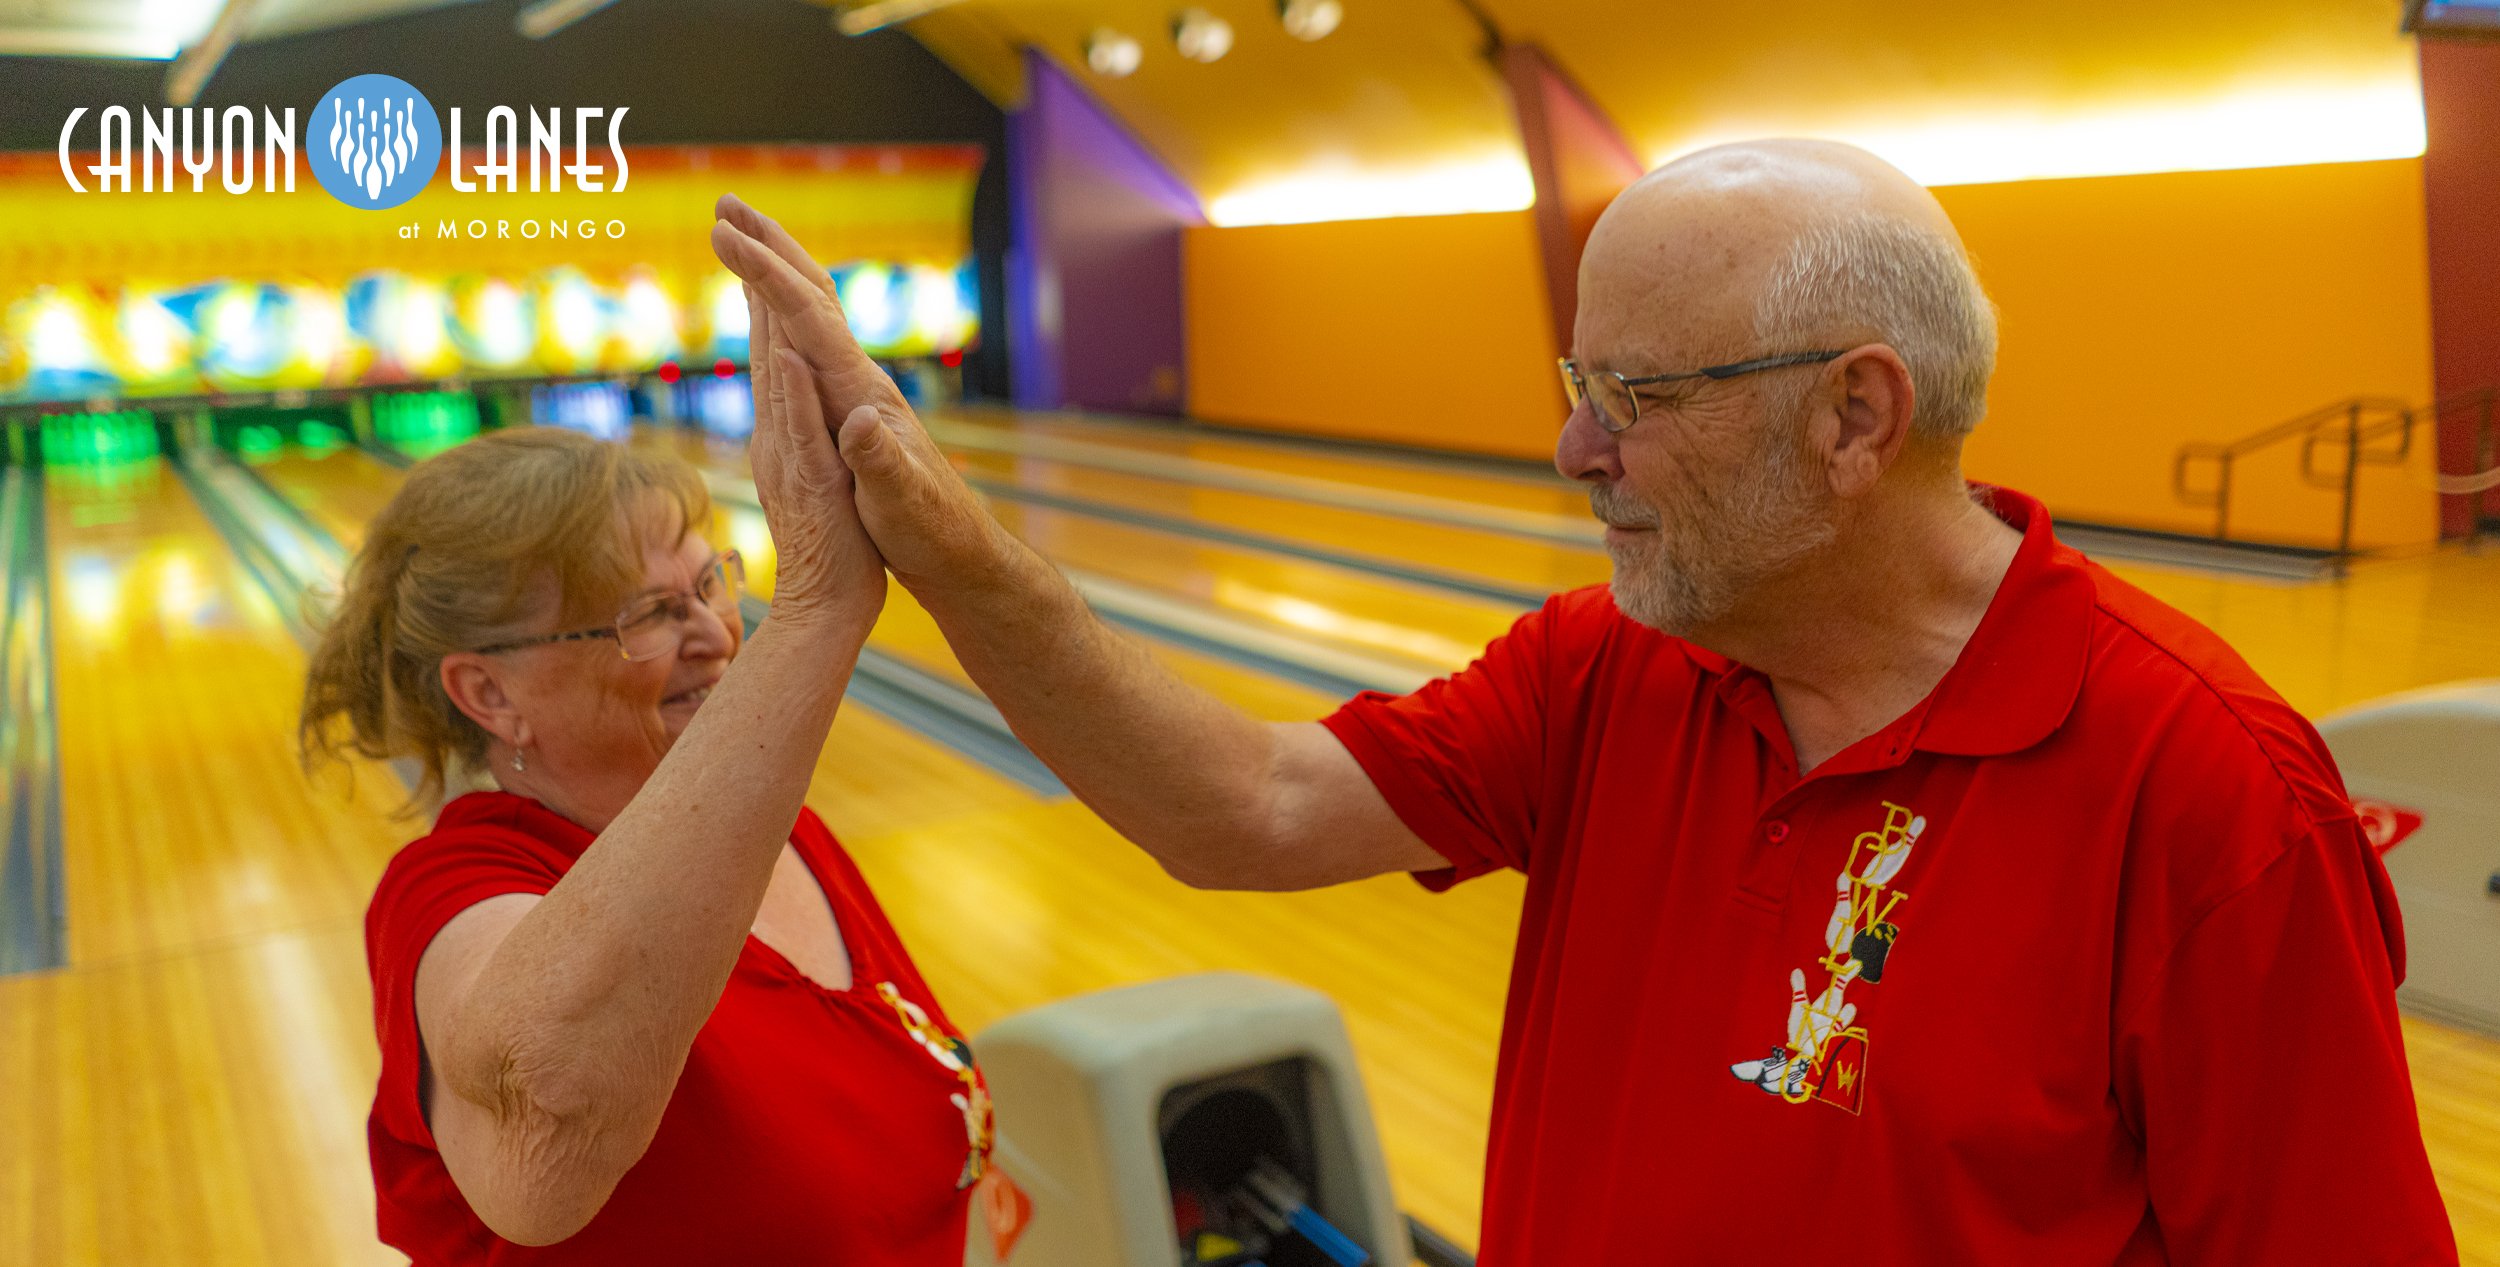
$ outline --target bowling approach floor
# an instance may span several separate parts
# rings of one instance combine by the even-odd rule
[[[387,816],[401,790],[385,769],[308,785],[293,759],[293,722],[304,659],[289,581],[326,578],[403,476],[393,461],[352,448],[181,467],[161,458],[109,471],[51,470],[45,486],[63,812],[66,966],[0,981],[0,1263],[328,1264],[400,1261],[374,1242],[362,1127],[375,1072],[359,922],[374,877],[416,826]],[[975,1032],[1006,1013],[1083,991],[1191,971],[1238,968],[1326,990],[1345,1008],[1404,1207],[1465,1241],[1475,1229],[1495,1048],[1521,883],[1499,875],[1436,898],[1394,876],[1308,895],[1217,895],[1183,889],[1061,791],[984,714],[926,614],[897,590],[819,764],[809,799],[847,842],[956,1020]],[[1459,666],[1541,594],[1606,578],[1583,499],[1556,479],[1520,470],[1093,419],[959,410],[936,426],[997,512],[1184,676],[1264,717],[1316,717],[1355,688],[1398,689]],[[2398,689],[2489,673],[2500,660],[2500,555],[2441,550],[2363,563],[2345,583],[2290,584],[2122,566],[2123,574],[2220,630],[2296,705],[2314,715]],[[2500,1264],[2500,1042],[2407,1019],[2407,1038],[2426,1137],[2468,1262]],[[772,557],[739,450],[683,432],[643,431],[631,442],[673,448],[705,468],[723,505],[719,531],[752,559],[754,588],[769,594]]]

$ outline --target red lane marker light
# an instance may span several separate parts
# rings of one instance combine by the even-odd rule
[[[662,364],[658,369],[657,374],[661,381],[668,384],[674,384],[678,382],[683,374],[677,362],[671,361]]]
[[[960,367],[966,358],[963,349],[950,349],[942,352],[939,357],[940,364],[947,368],[953,368]]]
[[[736,367],[732,360],[723,357],[714,364],[713,371],[716,377],[725,379],[733,376],[736,371]]]

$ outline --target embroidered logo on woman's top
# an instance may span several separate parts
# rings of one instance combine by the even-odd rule
[[[960,1082],[962,1090],[948,1097],[963,1115],[970,1152],[956,1184],[959,1191],[973,1187],[987,1170],[994,1143],[994,1121],[989,1093],[967,1041],[938,1027],[923,1008],[907,998],[890,982],[879,982],[876,992],[894,1009],[907,1034]]]

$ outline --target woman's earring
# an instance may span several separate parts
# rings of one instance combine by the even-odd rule
[[[514,751],[511,763],[512,769],[516,772],[525,771],[525,764],[522,751],[516,748]]]

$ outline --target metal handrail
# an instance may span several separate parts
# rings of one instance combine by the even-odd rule
[[[2489,482],[2500,477],[2500,385],[2456,392],[2435,402],[2427,411],[2434,422],[2468,410],[2474,415],[2469,471],[2455,475],[2440,472],[2434,481],[2442,494],[2474,498],[2477,511],[2490,504],[2486,496],[2494,486]]]
[[[2338,531],[2332,561],[2339,574],[2354,552],[2352,543],[2359,469],[2364,465],[2398,465],[2410,458],[2416,429],[2463,408],[2477,408],[2476,459],[2478,469],[2492,465],[2495,413],[2500,413],[2500,386],[2457,393],[2421,408],[2386,397],[2358,397],[2330,404],[2229,442],[2192,442],[2181,446],[2174,460],[2173,491],[2183,504],[2215,510],[2214,539],[2229,541],[2235,465],[2242,456],[2296,439],[2300,442],[2298,463],[2303,483],[2339,493]],[[2198,464],[2210,462],[2215,470],[2210,488],[2195,487],[2190,476]],[[2322,470],[2318,453],[2328,447],[2341,450],[2342,460]]]

